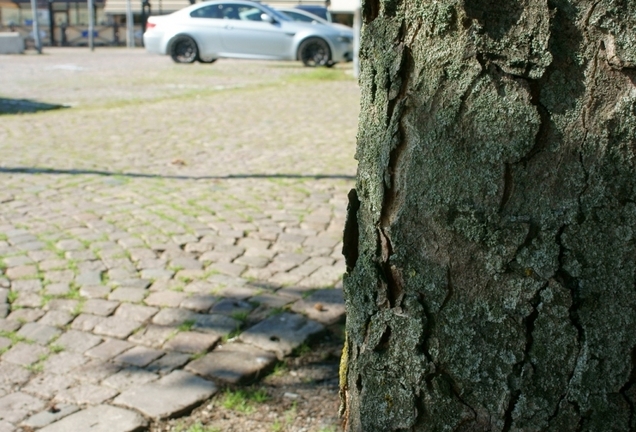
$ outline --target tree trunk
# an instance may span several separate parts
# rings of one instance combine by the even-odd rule
[[[362,107],[357,152],[359,163],[357,194],[352,190],[345,234],[347,335],[341,378],[342,411],[347,431],[636,431],[636,103],[636,0],[364,0],[361,54]]]

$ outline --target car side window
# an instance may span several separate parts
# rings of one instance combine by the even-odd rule
[[[241,20],[254,21],[262,21],[261,16],[262,12],[259,8],[247,6],[239,6],[239,15]]]
[[[287,11],[283,12],[293,19],[293,20],[303,22],[310,22],[310,23],[315,21],[314,19],[305,15],[298,13],[291,12]]]
[[[194,18],[223,18],[222,11],[222,5],[212,5],[208,6],[202,7],[190,12],[190,16]]]
[[[225,4],[221,5],[222,10],[222,14],[221,18],[226,19],[236,20],[251,21],[261,21],[261,14],[264,12],[258,8],[252,6],[237,4]]]

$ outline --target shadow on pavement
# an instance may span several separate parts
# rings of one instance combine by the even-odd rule
[[[33,113],[37,112],[64,108],[68,108],[67,106],[47,103],[24,99],[16,99],[0,98],[0,115],[5,114],[10,114]]]
[[[355,176],[340,174],[327,175],[279,174],[234,174],[215,176],[199,176],[177,175],[150,174],[142,173],[115,172],[96,170],[72,169],[36,168],[34,167],[0,167],[0,173],[15,174],[13,173],[36,174],[61,175],[92,175],[120,177],[147,178],[159,178],[183,180],[245,179],[250,178],[261,178],[265,179],[272,178],[303,179],[312,179],[316,180],[325,179],[334,179],[355,180]]]

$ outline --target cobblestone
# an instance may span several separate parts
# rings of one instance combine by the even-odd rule
[[[4,59],[1,91],[5,97],[37,99],[74,104],[72,109],[22,116],[3,116],[0,132],[0,150],[3,160],[0,218],[0,259],[5,267],[0,276],[0,330],[30,339],[13,343],[11,337],[0,338],[0,397],[0,410],[17,405],[10,419],[0,416],[0,430],[22,425],[49,431],[127,432],[145,427],[146,419],[178,416],[212,395],[220,383],[241,383],[264,375],[276,361],[328,325],[342,320],[341,284],[344,262],[340,254],[347,193],[353,185],[357,87],[347,78],[319,81],[301,78],[309,69],[269,67],[273,63],[228,60],[214,63],[214,75],[197,68],[176,68],[160,56],[139,56],[136,50],[101,50],[85,55],[76,50],[50,49],[47,56],[21,56]],[[82,63],[72,80],[62,73],[51,73],[51,66]],[[234,85],[251,86],[248,102],[242,94],[208,89]],[[321,104],[308,103],[307,90],[321,93]],[[165,84],[174,82],[195,87],[198,94]],[[317,134],[305,133],[316,124],[330,125]],[[54,414],[43,407],[53,402],[63,409]],[[146,80],[147,72],[161,72],[161,80]],[[213,135],[197,124],[218,124]],[[219,342],[242,331],[230,344]],[[137,116],[142,106],[147,115]]]
[[[23,342],[19,342],[2,355],[2,359],[7,362],[23,366],[28,366],[38,361],[42,356],[46,356],[48,354],[48,350],[41,346],[33,344],[28,344]]]
[[[210,379],[234,384],[250,380],[269,368],[276,362],[276,356],[270,352],[245,344],[232,343],[221,346],[212,352],[201,358],[192,362],[187,366],[187,370]]]
[[[155,382],[149,383],[139,387],[133,387],[123,393],[114,400],[115,404],[138,410],[149,417],[157,419],[168,418],[185,411],[213,395],[218,389],[213,383],[200,378],[187,372],[181,371],[175,371]]]
[[[143,367],[147,365],[164,354],[165,352],[143,346],[136,346],[114,358],[115,362],[134,366]]]
[[[21,390],[25,392],[41,398],[49,400],[62,391],[74,384],[74,382],[66,376],[57,374],[53,375],[45,374],[38,374],[27,383]]]
[[[22,425],[33,429],[39,429],[63,418],[78,411],[80,409],[75,405],[63,404],[59,404],[54,408],[47,409],[32,416],[23,422]]]
[[[103,381],[103,384],[117,390],[122,391],[132,386],[137,386],[156,380],[159,376],[146,370],[134,367],[126,367]]]
[[[21,392],[16,392],[0,398],[0,420],[4,420],[15,424],[18,423],[30,414],[43,408],[45,404],[43,400],[26,394]]]
[[[101,344],[87,351],[86,354],[87,356],[104,360],[110,359],[118,355],[128,349],[134,346],[133,344],[128,342],[115,339],[110,339],[105,341]]]
[[[111,399],[119,393],[117,390],[101,386],[90,384],[81,384],[70,388],[63,390],[56,394],[53,400],[55,402],[62,402],[78,404],[99,404]]]
[[[70,431],[79,432],[131,432],[136,431],[145,426],[147,422],[143,417],[135,412],[108,405],[99,405],[75,413],[64,418],[60,421],[51,424],[40,430],[43,432],[66,432]]]
[[[96,325],[93,330],[94,334],[123,339],[127,337],[140,326],[140,323],[133,321],[116,317],[107,317]]]
[[[83,305],[82,310],[83,313],[86,313],[105,317],[111,315],[119,305],[120,303],[116,301],[112,301],[101,299],[91,299],[86,301]]]
[[[164,344],[164,349],[183,352],[186,353],[197,353],[206,352],[211,348],[219,341],[220,337],[219,335],[199,333],[197,332],[180,332]]]
[[[45,373],[64,374],[69,372],[89,361],[89,358],[78,353],[72,352],[59,352],[61,353],[50,355],[43,363],[43,370]]]
[[[325,328],[320,324],[314,321],[309,320],[299,315],[287,313],[274,315],[259,323],[242,333],[239,338],[244,342],[253,345],[262,349],[276,353],[279,359],[289,354],[311,336],[321,331]]]

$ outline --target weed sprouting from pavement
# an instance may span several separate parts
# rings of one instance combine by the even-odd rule
[[[177,328],[179,332],[186,332],[191,330],[195,323],[195,321],[193,320],[187,320],[180,324]]]
[[[222,406],[227,409],[237,411],[248,415],[254,411],[254,403],[263,403],[269,399],[266,389],[251,390],[245,389],[241,389],[233,391],[228,389],[224,392],[224,397],[222,401]]]
[[[186,429],[186,426],[180,423],[176,427],[172,429],[172,432],[221,432],[221,428],[210,426],[204,426],[201,422],[197,422]]]

